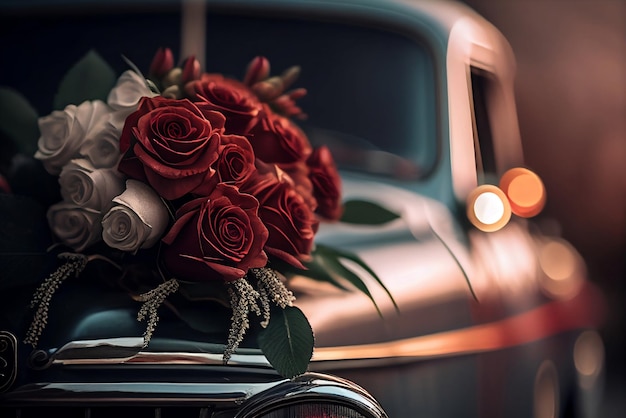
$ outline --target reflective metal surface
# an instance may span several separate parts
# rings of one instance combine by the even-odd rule
[[[329,402],[348,406],[370,418],[387,418],[386,414],[376,400],[364,390],[355,384],[344,379],[313,373],[308,373],[261,394],[247,404],[237,413],[236,418],[246,418],[260,416],[274,410],[278,410],[283,406],[303,402]]]

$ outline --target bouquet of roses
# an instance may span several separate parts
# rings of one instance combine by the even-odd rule
[[[358,201],[341,203],[340,179],[330,151],[325,146],[315,148],[293,120],[307,117],[295,102],[307,93],[303,88],[289,89],[299,75],[299,67],[291,67],[278,76],[271,76],[268,59],[257,57],[250,62],[241,81],[213,73],[202,73],[199,62],[191,56],[175,67],[172,51],[159,48],[145,77],[134,64],[119,76],[93,51],[71,68],[60,83],[52,114],[39,118],[22,95],[0,87],[5,114],[1,115],[1,131],[24,145],[38,141],[34,157],[45,170],[44,177],[58,180],[59,194],[45,204],[47,223],[56,243],[52,248],[62,262],[37,288],[31,303],[35,315],[23,341],[36,347],[47,322],[52,297],[64,280],[81,274],[93,260],[104,261],[115,271],[94,269],[142,304],[136,319],[147,321],[143,345],[148,346],[159,319],[158,308],[165,304],[196,330],[204,331],[211,317],[189,317],[170,300],[182,294],[184,302],[200,301],[218,302],[232,312],[222,357],[227,363],[251,327],[251,318],[258,318],[256,343],[270,363],[281,375],[292,376],[305,372],[313,352],[313,332],[304,314],[293,304],[295,297],[287,286],[293,274],[329,282],[343,289],[350,282],[376,304],[362,279],[341,261],[348,260],[382,285],[375,273],[354,254],[313,242],[320,222],[335,221],[376,224],[398,217]],[[18,261],[7,252],[3,266],[19,277],[29,263],[29,252]],[[21,211],[19,200],[4,199],[5,203],[13,215]],[[0,176],[0,190],[10,196],[12,186]],[[14,248],[7,236],[2,248]],[[375,214],[364,222],[363,213]]]
[[[269,61],[261,56],[251,60],[242,82],[217,74],[201,73],[198,61],[191,57],[176,68],[171,50],[159,49],[145,78],[137,68],[123,72],[104,100],[89,100],[70,104],[39,119],[40,138],[35,156],[49,173],[58,177],[62,201],[48,207],[47,220],[53,233],[70,251],[59,254],[66,261],[38,288],[32,305],[38,308],[25,342],[36,345],[46,320],[48,303],[54,291],[64,279],[81,272],[89,260],[117,251],[123,260],[156,247],[156,268],[162,280],[156,288],[137,297],[144,302],[138,318],[149,318],[144,340],[147,346],[158,319],[156,308],[183,283],[218,282],[225,285],[233,312],[224,361],[235,351],[249,327],[249,313],[257,313],[264,328],[269,324],[272,305],[285,309],[292,306],[294,295],[285,287],[285,278],[273,265],[304,269],[311,256],[320,219],[337,220],[342,212],[339,177],[330,153],[325,147],[313,149],[306,135],[291,119],[306,117],[294,101],[306,94],[304,89],[287,90],[298,76],[299,68],[292,67],[279,76],[270,76]],[[97,58],[92,53],[76,66],[89,67]]]

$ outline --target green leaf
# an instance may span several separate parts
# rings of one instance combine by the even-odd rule
[[[295,307],[287,307],[283,309],[277,308],[272,310],[269,325],[260,331],[258,337],[258,343],[266,358],[279,374],[287,378],[291,378],[306,372],[313,353],[314,338],[312,329],[306,317],[301,310]]]
[[[39,135],[38,120],[38,116],[37,112],[23,95],[13,89],[4,87],[0,87],[0,130],[4,132],[14,143],[18,151],[31,156],[37,150],[37,142]]]
[[[73,104],[77,105],[87,100],[106,100],[110,90],[115,85],[116,77],[114,70],[95,51],[91,50],[68,71],[61,82],[57,93],[54,99],[54,109],[62,109],[69,104]]]
[[[369,291],[366,285],[361,278],[346,267],[341,263],[340,259],[343,258],[356,264],[363,269],[382,287],[389,297],[397,312],[399,309],[395,300],[380,278],[376,274],[361,258],[352,253],[327,246],[318,244],[315,251],[324,261],[323,261],[332,273],[340,275],[366,294],[372,301],[380,315],[380,311],[373,297]]]
[[[358,200],[351,200],[344,203],[344,210],[341,221],[347,223],[369,225],[379,225],[387,223],[400,217],[399,215],[373,202]]]
[[[297,276],[297,275],[310,278],[319,281],[329,283],[342,290],[346,291],[350,290],[340,282],[335,279],[329,272],[324,260],[324,257],[319,254],[315,251],[313,251],[311,260],[304,263],[307,269],[299,269],[287,263],[283,263],[278,260],[273,260],[272,264],[274,268],[289,277]]]
[[[321,244],[317,244],[312,254],[312,260],[304,263],[306,269],[298,269],[285,263],[275,266],[280,271],[289,276],[298,275],[310,278],[314,280],[330,283],[338,288],[342,290],[348,290],[342,283],[342,281],[347,281],[370,298],[376,309],[381,316],[382,314],[373,296],[364,281],[353,271],[341,262],[341,258],[348,260],[357,265],[373,278],[384,290],[391,300],[396,310],[400,311],[393,297],[382,281],[368,265],[356,255],[352,253]]]

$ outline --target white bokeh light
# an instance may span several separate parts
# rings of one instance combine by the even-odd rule
[[[491,225],[501,220],[504,215],[505,210],[503,202],[498,195],[492,192],[484,192],[475,200],[474,207],[474,213],[477,219],[482,223],[487,225]]]

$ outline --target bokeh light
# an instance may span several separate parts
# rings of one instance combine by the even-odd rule
[[[576,250],[566,241],[560,240],[551,240],[542,244],[539,249],[538,257],[540,266],[544,274],[540,279],[540,283],[543,291],[553,298],[564,299],[573,297],[579,292],[583,284],[583,262]]]
[[[511,207],[505,194],[497,186],[491,185],[481,185],[472,191],[469,195],[467,201],[467,216],[471,223],[477,228],[486,232],[491,232],[499,230],[507,224],[511,216]]]
[[[584,331],[577,339],[574,346],[574,363],[579,376],[579,381],[582,387],[587,389],[592,388],[604,367],[604,347],[602,339],[598,333],[594,331]]]
[[[512,212],[521,217],[533,217],[540,213],[545,205],[546,197],[545,187],[539,176],[530,170],[521,167],[517,167],[507,171],[501,178],[499,185],[501,189],[508,197],[511,207]]]

